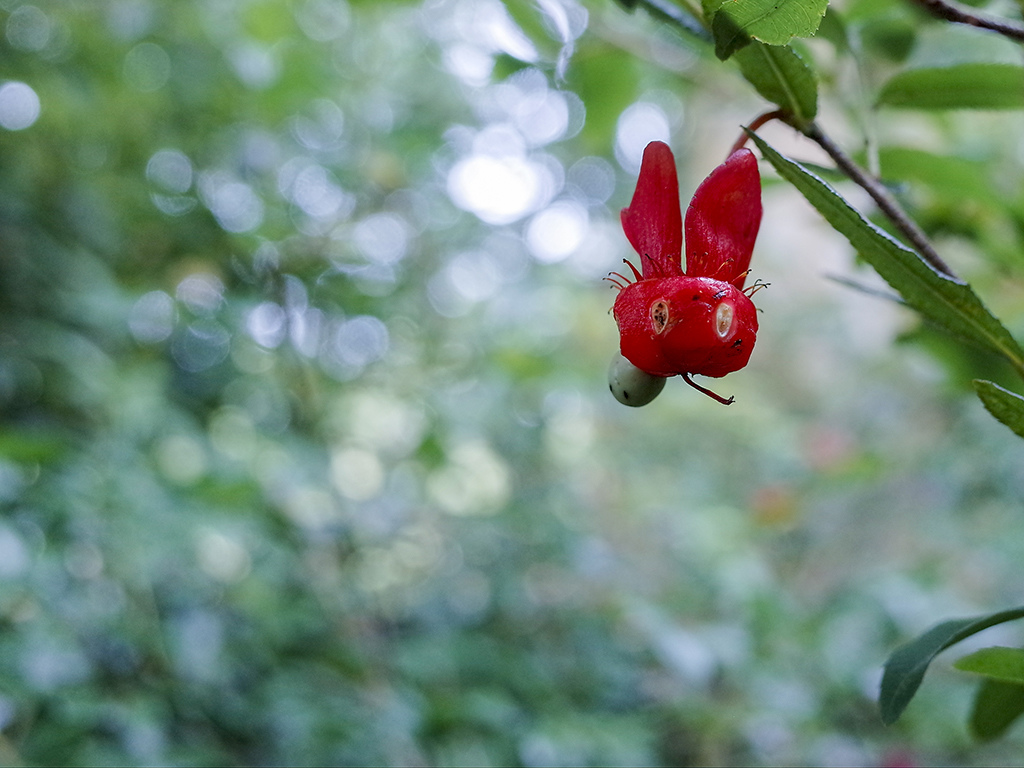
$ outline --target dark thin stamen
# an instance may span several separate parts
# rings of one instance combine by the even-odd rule
[[[621,291],[627,286],[622,284],[621,284],[615,279],[609,276],[607,276],[601,279],[609,282],[616,288]]]
[[[764,282],[757,280],[753,285],[749,286],[742,291],[749,299],[760,290],[770,286],[770,283]]]

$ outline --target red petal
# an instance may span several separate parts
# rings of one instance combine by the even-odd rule
[[[743,287],[762,215],[760,178],[756,158],[749,149],[740,149],[709,175],[696,191],[687,211],[685,221],[687,275],[709,277]]]
[[[665,143],[654,141],[645,148],[636,189],[630,205],[621,212],[622,225],[628,240],[641,257],[642,274],[645,279],[681,275],[682,226],[677,177],[674,158],[670,149]]]

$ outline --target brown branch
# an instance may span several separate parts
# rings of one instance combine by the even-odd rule
[[[993,31],[1018,42],[1024,42],[1024,26],[1002,19],[986,15],[979,14],[953,5],[945,0],[911,0],[935,16],[950,22],[959,23]]]
[[[936,270],[953,279],[960,280],[939,255],[918,225],[906,213],[884,185],[859,166],[814,123],[802,130],[804,134],[819,145],[848,177],[865,190],[872,198],[879,208],[908,240],[922,258]]]

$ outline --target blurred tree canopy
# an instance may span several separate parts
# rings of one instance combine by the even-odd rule
[[[582,765],[995,763],[1019,754],[1020,736],[976,747],[962,724],[971,691],[964,673],[940,670],[898,725],[883,728],[875,708],[881,662],[895,645],[937,619],[1011,604],[1024,545],[1016,536],[1024,478],[1017,441],[968,392],[971,377],[1013,381],[995,355],[951,341],[875,290],[886,290],[801,198],[764,166],[766,215],[753,265],[765,281],[761,338],[750,366],[722,382],[738,399],[728,410],[674,383],[646,410],[623,409],[609,397],[603,373],[617,342],[604,275],[631,252],[618,226],[647,140],[670,140],[678,156],[684,200],[768,103],[684,21],[690,4],[499,0],[212,0],[0,1],[0,761],[6,764],[293,764]],[[818,114],[894,192],[1011,331],[1024,331],[1021,115],[1009,85],[979,111],[939,111],[916,100],[936,64],[1019,65],[1019,48],[995,35],[934,20],[911,4],[851,0],[828,12],[817,37],[793,43],[821,80]],[[764,128],[773,144],[824,166],[828,159],[782,124]],[[994,630],[1010,646],[1020,638],[1011,624]]]

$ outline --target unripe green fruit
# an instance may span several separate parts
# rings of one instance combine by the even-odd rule
[[[627,406],[638,407],[648,404],[658,396],[665,386],[666,377],[654,376],[639,369],[617,351],[613,357],[608,370],[609,389],[618,401]]]

